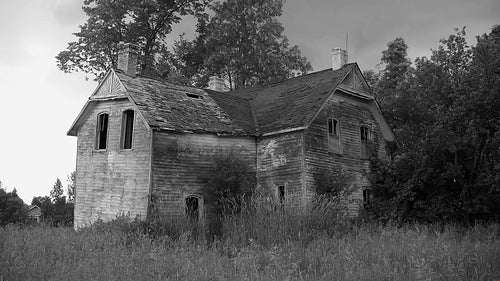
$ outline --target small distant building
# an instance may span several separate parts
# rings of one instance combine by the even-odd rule
[[[27,211],[27,216],[30,221],[35,221],[38,223],[42,222],[41,221],[42,213],[41,208],[35,205],[29,205]]]

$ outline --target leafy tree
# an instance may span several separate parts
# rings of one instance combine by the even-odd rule
[[[68,203],[73,203],[74,201],[76,189],[76,171],[73,171],[67,178],[68,185],[67,186],[67,193]]]
[[[432,222],[439,221],[450,221],[461,222],[467,225],[478,219],[499,219],[500,191],[498,187],[500,154],[498,150],[500,143],[500,102],[498,98],[500,91],[499,78],[499,27],[495,26],[490,34],[479,37],[477,46],[473,48],[467,45],[465,38],[465,29],[458,30],[447,38],[440,41],[441,45],[433,52],[430,58],[420,58],[415,61],[415,69],[402,80],[406,87],[399,88],[398,97],[404,97],[404,103],[412,106],[404,108],[407,113],[399,115],[401,122],[407,122],[411,126],[401,127],[398,136],[405,140],[403,149],[393,162],[385,164],[373,163],[375,173],[374,182],[375,196],[392,217],[402,221],[415,220]],[[396,98],[391,102],[398,105],[403,104]]]
[[[51,191],[50,192],[50,197],[52,200],[54,202],[63,196],[64,192],[62,186],[62,184],[59,178],[57,178],[55,183]]]
[[[282,14],[283,0],[229,0],[215,2],[211,7],[213,14],[212,18],[206,15],[199,17],[197,29],[198,35],[194,41],[187,41],[182,36],[175,46],[175,54],[173,58],[173,64],[182,75],[191,79],[199,86],[205,86],[210,75],[218,75],[224,78],[229,82],[230,88],[234,89],[281,80],[306,73],[312,69],[311,64],[302,56],[298,46],[291,46],[286,36],[283,35],[284,28],[277,18]]]
[[[25,206],[23,201],[17,194],[16,188],[10,192],[6,192],[0,185],[0,226],[3,226],[7,224],[12,223],[23,222],[26,218]]]
[[[63,71],[67,72],[82,71],[100,78],[105,71],[117,63],[117,46],[120,41],[124,41],[138,45],[142,51],[139,61],[141,73],[153,75],[158,75],[157,58],[165,47],[165,37],[172,31],[172,25],[179,22],[182,16],[189,15],[196,15],[202,13],[208,0],[84,0],[83,10],[88,17],[86,23],[80,26],[80,31],[75,33],[77,41],[69,43],[67,49],[60,52],[56,57],[58,67]]]
[[[212,166],[208,173],[202,177],[207,184],[204,190],[204,196],[214,209],[219,215],[229,212],[233,212],[238,211],[244,195],[250,194],[255,186],[255,174],[244,160],[234,151],[230,151],[216,155]]]

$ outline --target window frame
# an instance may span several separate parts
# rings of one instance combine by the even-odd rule
[[[204,213],[204,204],[203,197],[199,195],[195,194],[187,194],[189,195],[185,195],[183,199],[184,211],[186,218],[190,219],[194,219],[190,214],[188,210],[187,201],[188,199],[193,198],[197,200],[198,204],[197,208],[198,213],[198,217],[196,219],[195,223],[203,223]]]
[[[104,111],[97,114],[96,117],[95,137],[94,150],[99,151],[106,151],[108,147],[109,133],[109,117],[110,115],[108,111]],[[103,135],[100,131],[102,130],[101,126],[101,118],[102,116],[106,116],[106,130],[105,137],[104,148],[101,148],[102,145],[101,138]]]
[[[342,149],[341,128],[341,122],[338,118],[330,117],[332,118],[327,118],[327,122],[328,152],[340,154],[342,154]],[[339,149],[332,148],[334,141],[338,142],[334,145]]]
[[[129,150],[133,149],[133,140],[135,128],[135,117],[136,115],[134,110],[132,109],[127,109],[122,112],[122,116],[120,130],[120,150]],[[131,130],[128,137],[130,138],[130,147],[124,147],[127,143],[126,139],[128,131],[127,132],[128,126],[128,113],[132,112],[131,129]]]

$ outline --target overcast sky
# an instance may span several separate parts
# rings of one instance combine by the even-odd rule
[[[71,41],[76,40],[72,33],[78,32],[78,25],[83,24],[86,18],[81,10],[83,0],[0,0],[0,180],[9,191],[15,187],[23,200],[29,204],[34,196],[48,195],[56,179],[60,178],[65,186],[67,175],[75,169],[76,157],[76,137],[65,136],[67,131],[97,84],[80,73],[66,74],[57,69],[54,57]],[[496,0],[376,0],[287,0],[281,20],[291,44],[297,44],[312,64],[315,71],[331,67],[330,53],[333,47],[345,47],[346,32],[349,34],[348,47],[350,61],[356,61],[363,70],[374,69],[387,42],[403,36],[409,47],[409,54],[412,60],[419,56],[429,56],[431,48],[437,48],[439,39],[453,33],[453,27],[467,26],[469,43],[474,44],[476,35],[488,33],[493,25],[500,24],[500,1]],[[175,27],[171,39],[175,39],[180,32],[193,33],[194,21],[190,17]]]

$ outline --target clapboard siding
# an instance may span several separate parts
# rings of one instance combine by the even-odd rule
[[[256,165],[255,150],[255,141],[253,137],[231,137],[219,136],[212,134],[181,134],[162,131],[154,131],[153,138],[152,187],[152,192],[154,208],[161,215],[167,217],[172,217],[184,215],[185,207],[185,198],[190,195],[198,195],[202,197],[202,190],[205,185],[203,179],[214,163],[214,157],[228,151],[234,151],[243,159],[248,163],[254,173]],[[207,204],[205,207],[210,208]]]
[[[120,150],[120,134],[123,110],[133,109],[132,104],[126,99],[111,101],[102,101],[94,108],[82,125],[78,132],[77,151],[76,178],[75,217],[74,221],[76,229],[100,219],[105,220],[115,219],[118,214],[127,214],[133,217],[139,216],[145,218],[147,211],[149,189],[150,159],[150,131],[137,112],[134,116],[133,144],[131,150]],[[107,150],[95,150],[97,115],[104,112],[109,113]]]
[[[303,142],[304,136],[302,131],[290,133],[273,135],[259,139],[257,146],[257,178],[258,186],[263,192],[271,195],[277,197],[277,190],[278,186],[285,186],[285,190],[286,206],[296,208],[303,205],[304,193],[302,181],[303,153]]]
[[[380,130],[380,128],[373,115],[370,107],[375,106],[374,101],[367,101],[348,96],[338,91],[331,96],[323,108],[305,132],[305,178],[304,176],[306,195],[306,200],[311,198],[314,193],[314,175],[324,169],[340,168],[351,176],[352,182],[350,189],[351,194],[349,198],[349,213],[353,215],[357,214],[362,198],[362,189],[370,186],[369,177],[369,160],[361,158],[361,150],[360,127],[362,125],[369,127],[372,133],[372,140],[378,152],[378,157],[385,157],[385,142]],[[340,120],[341,153],[328,152],[327,118],[335,118]]]

